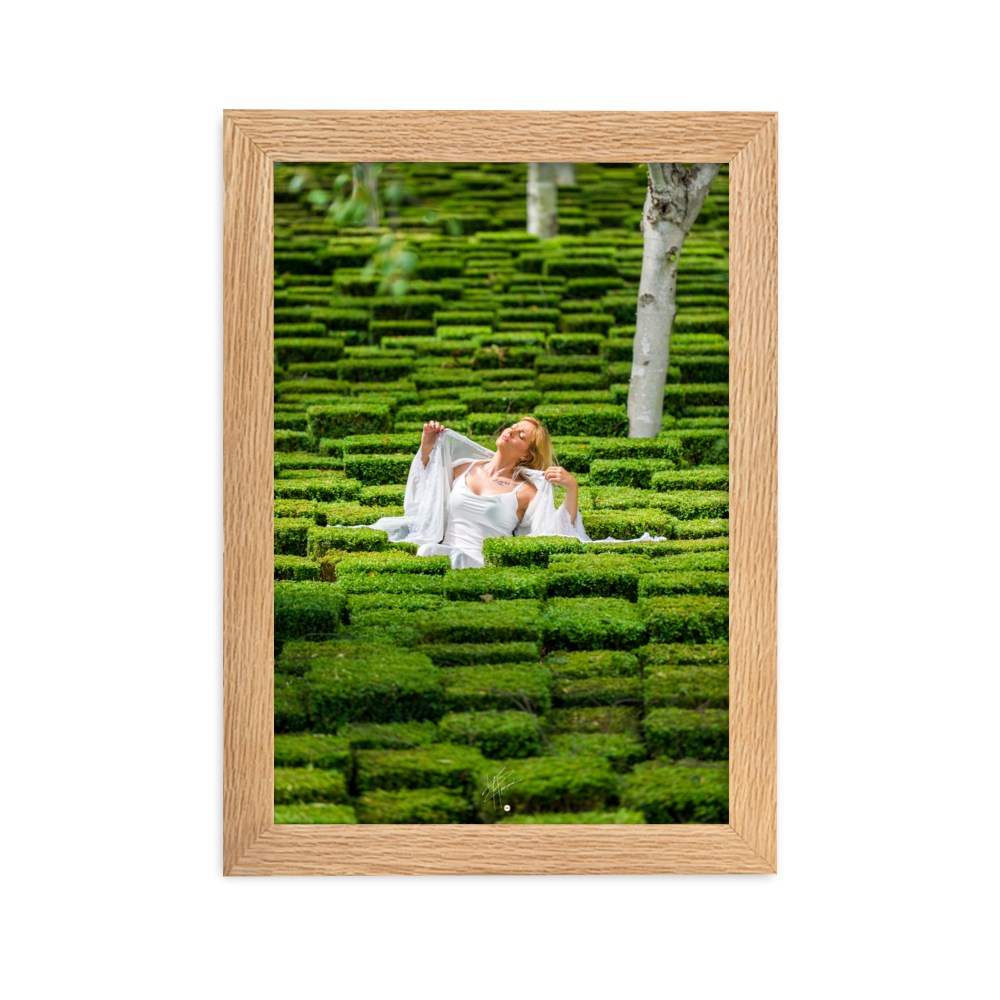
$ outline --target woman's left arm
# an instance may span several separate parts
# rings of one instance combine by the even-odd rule
[[[562,505],[569,516],[571,521],[575,521],[578,513],[578,492],[579,488],[577,480],[562,467],[550,467],[544,471],[544,478],[551,484],[561,486],[566,489],[566,494]]]

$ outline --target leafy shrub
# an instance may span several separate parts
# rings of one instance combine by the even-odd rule
[[[320,580],[320,569],[317,563],[310,559],[299,555],[274,555],[274,580]]]
[[[611,404],[590,404],[586,405],[540,406],[536,407],[534,415],[541,420],[552,435],[561,435],[614,436],[625,432],[628,425],[628,418],[624,407]]]
[[[528,712],[487,710],[459,713],[447,713],[440,721],[440,736],[443,741],[476,747],[486,758],[506,757],[519,758],[541,754],[544,747],[535,717]]]
[[[358,503],[318,503],[315,512],[315,522],[321,527],[351,526],[356,525],[360,526],[373,524],[380,517],[403,515],[403,508],[385,506],[377,509]],[[358,546],[349,544],[342,546],[338,545],[333,547],[357,550]],[[365,550],[372,547],[368,545],[362,545]]]
[[[579,755],[598,757],[607,760],[614,771],[621,773],[629,771],[636,764],[646,759],[646,749],[642,742],[633,735],[625,733],[566,733],[553,735],[551,739],[552,750],[560,756]]]
[[[338,563],[338,578],[335,587],[345,594],[354,595],[362,594],[411,595],[442,594],[444,590],[444,578],[436,574],[405,573],[401,572],[387,573],[341,573]]]
[[[345,403],[336,405],[311,406],[307,411],[309,433],[316,440],[323,438],[344,438],[350,435],[358,435],[386,433],[391,430],[390,408],[385,405],[373,403]]]
[[[618,267],[614,260],[607,257],[559,257],[544,259],[542,267],[542,274],[548,276],[560,276],[568,279],[606,277],[618,277]]]
[[[629,539],[639,538],[646,533],[659,537],[670,538],[677,536],[679,522],[671,515],[658,509],[604,510],[593,510],[581,509],[583,524],[589,536],[596,539],[608,538]]]
[[[536,373],[547,373],[586,372],[601,374],[605,373],[606,363],[600,358],[592,354],[575,354],[568,353],[562,354],[538,355],[534,362]]]
[[[325,503],[350,501],[358,499],[362,485],[357,479],[330,476],[312,478],[298,478],[286,480],[275,480],[274,493],[276,499],[307,499]]]
[[[687,758],[699,760],[729,760],[729,714],[727,710],[709,709],[702,711],[672,707],[656,709],[648,713],[642,723],[645,740],[651,756],[664,756],[676,759]]]
[[[552,598],[547,602],[541,622],[542,635],[547,648],[582,649],[635,648],[645,641],[646,629],[635,605],[625,600],[606,598]]]
[[[583,545],[578,539],[565,536],[513,536],[485,539],[483,545],[483,558],[487,566],[531,566],[544,567],[548,565],[550,556],[555,553],[583,552]]]
[[[552,354],[561,355],[598,354],[601,347],[606,341],[605,337],[598,333],[575,333],[571,334],[556,334],[549,337],[547,345],[548,349]]]
[[[398,408],[396,420],[401,421],[409,421],[425,423],[431,420],[445,422],[457,419],[465,416],[469,408],[465,402],[429,401],[416,406],[407,406]]]
[[[413,721],[409,722],[374,723],[368,722],[352,722],[338,728],[337,738],[346,742],[351,750],[394,749],[398,750],[419,748],[438,742],[438,725],[432,721]]]
[[[375,343],[387,338],[404,337],[433,336],[435,326],[431,320],[395,320],[381,321],[373,320],[367,324],[370,334]]]
[[[657,643],[644,646],[637,651],[640,661],[645,669],[662,665],[702,665],[716,663],[729,663],[729,645],[728,641],[708,642],[699,644],[683,643]]]
[[[304,557],[306,553],[307,542],[309,529],[315,526],[315,519],[305,518],[282,517],[274,519],[274,555],[297,556]]]
[[[394,791],[376,790],[365,793],[355,800],[355,808],[359,823],[395,823],[399,824],[432,823],[440,824],[470,822],[476,810],[470,799],[459,792],[444,788],[423,788],[419,789]]]
[[[441,673],[426,656],[398,649],[384,648],[368,655],[316,656],[303,681],[311,728],[325,732],[353,721],[384,722],[437,719],[443,712]]]
[[[591,485],[619,486],[640,489],[649,489],[652,474],[676,467],[676,461],[668,458],[638,458],[606,459],[598,458],[595,453],[591,460],[589,474]]]
[[[643,574],[639,581],[639,596],[645,598],[660,595],[697,594],[724,596],[729,597],[729,572],[698,571],[680,571]]]
[[[724,597],[693,595],[653,597],[640,601],[640,609],[647,627],[650,641],[656,643],[690,642],[695,643],[728,640],[729,626],[729,599]]]
[[[275,452],[295,452],[308,447],[311,439],[310,434],[305,431],[283,429],[273,431],[273,444]]]
[[[586,678],[564,678],[553,681],[552,688],[553,704],[558,707],[567,707],[577,705],[616,705],[625,703],[642,704],[643,694],[642,680],[637,677],[590,677]]]
[[[273,344],[275,364],[284,366],[294,363],[319,362],[331,362],[339,360],[343,356],[344,344],[343,339],[328,337],[275,337]]]
[[[553,392],[565,392],[576,390],[591,392],[607,389],[607,375],[598,372],[566,371],[555,373],[540,373],[534,383],[537,390],[546,394]],[[608,406],[614,404],[606,403],[593,403],[589,406]],[[551,406],[545,406],[546,410],[556,408]]]
[[[307,543],[307,554],[315,558],[326,555],[330,550],[337,549],[347,551],[361,551],[384,550],[387,542],[387,533],[376,529],[343,527],[314,527],[309,529]],[[371,508],[362,508],[368,511],[370,516]]]
[[[500,824],[599,824],[603,825],[622,824],[642,824],[646,821],[640,812],[621,808],[613,810],[564,813],[541,813],[512,816],[508,815],[499,821]]]
[[[729,766],[705,767],[667,764],[663,759],[637,764],[632,772],[623,778],[624,786],[621,795],[621,803],[624,807],[640,810],[648,823],[672,824],[677,823],[716,824],[729,823]]]
[[[555,555],[550,559],[547,592],[549,596],[578,597],[621,597],[633,602],[638,598],[639,573],[649,569],[648,558],[610,554],[602,555]]]
[[[659,707],[696,708],[720,708],[725,709],[729,707],[729,664],[725,663],[687,664],[657,664],[646,667],[643,691],[644,704],[647,709]]]
[[[698,518],[690,520],[677,522],[677,539],[695,540],[706,539],[729,535],[729,518]]]
[[[378,454],[390,454],[408,452],[412,455],[420,448],[421,440],[421,434],[386,434],[347,436],[342,439],[343,455]]]
[[[344,472],[347,476],[366,486],[396,484],[405,484],[414,458],[413,454],[368,454],[349,454],[345,456]]]
[[[412,372],[414,365],[412,360],[403,358],[365,357],[354,358],[341,360],[338,365],[338,378],[351,382],[361,383],[383,381],[403,378]]]
[[[449,573],[444,582],[444,595],[453,601],[475,601],[485,599],[522,599],[545,598],[546,574],[540,571],[521,567],[491,567],[483,569],[470,568],[457,573]]]
[[[421,621],[416,627],[419,642],[454,643],[492,641],[529,641],[537,638],[540,602],[532,600],[504,600],[487,604],[467,602],[451,602],[434,617]]]
[[[396,483],[365,487],[361,489],[358,498],[359,503],[376,507],[399,507],[403,505],[405,490],[405,484]]]
[[[357,552],[343,558],[337,565],[338,578],[349,575],[388,574],[400,573],[409,574],[428,574],[441,575],[450,570],[451,566],[449,557],[443,556],[417,557],[392,551],[379,551],[377,552]]]
[[[285,804],[320,801],[334,803],[345,803],[347,795],[344,775],[336,771],[301,767],[290,768],[282,767],[274,767],[274,804]]]
[[[274,581],[274,637],[277,644],[309,635],[333,634],[339,630],[345,605],[343,596],[334,592],[330,584],[314,581]]]
[[[562,329],[568,334],[597,332],[603,337],[607,336],[608,330],[615,324],[615,316],[607,313],[580,312],[575,314],[563,313],[561,319]]]
[[[589,650],[587,651],[560,651],[549,655],[545,662],[555,678],[564,678],[579,679],[597,677],[640,677],[640,667],[638,658],[631,653],[617,650]]]
[[[445,702],[447,709],[456,712],[492,709],[506,710],[515,709],[543,712],[551,706],[551,676],[548,670],[534,663],[496,663],[476,666],[456,666],[444,672]]]
[[[467,793],[472,792],[486,763],[481,753],[475,748],[442,742],[411,750],[357,750],[356,755],[356,778],[358,791],[362,793],[377,789],[394,790],[435,787],[450,788]]]
[[[445,667],[496,663],[537,661],[540,652],[538,644],[533,642],[453,643],[420,645],[419,651],[430,658],[435,664]]]
[[[351,763],[350,747],[347,741],[341,737],[322,734],[300,733],[287,735],[275,735],[274,740],[274,767],[291,768],[313,767],[323,769],[334,769],[344,772],[350,769]]]
[[[325,803],[299,803],[292,805],[274,806],[274,824],[354,824],[358,822],[354,806],[338,805]]]

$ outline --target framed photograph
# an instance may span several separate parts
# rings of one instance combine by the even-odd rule
[[[223,876],[425,875],[777,874],[777,317],[778,113],[774,111],[432,111],[421,109],[223,109]],[[410,819],[312,820],[285,813],[275,825],[275,542],[276,408],[290,441],[304,434],[294,394],[275,407],[275,165],[356,163],[354,186],[372,163],[465,164],[534,164],[601,164],[606,168],[651,162],[653,184],[666,183],[658,164],[726,164],[729,188],[729,344],[729,360],[731,540],[729,647],[729,823],[699,825],[687,817],[609,821],[596,813],[588,824],[571,815],[567,824],[441,821],[419,826]],[[471,224],[474,214],[440,220],[416,208],[393,227]],[[282,306],[311,305],[316,295],[303,279],[282,292]],[[294,221],[279,249],[292,264],[301,259]],[[297,364],[306,380],[330,364]],[[364,359],[378,350],[359,342],[350,356]],[[461,179],[485,185],[490,178],[467,170]],[[614,283],[570,274],[580,286]],[[505,225],[524,227],[513,204]],[[497,254],[478,253],[488,272]],[[608,202],[600,213],[612,219],[618,209]],[[354,360],[346,368],[389,363]],[[552,340],[575,338],[566,329]],[[343,265],[353,263],[344,244]],[[439,257],[442,273],[453,263]]]

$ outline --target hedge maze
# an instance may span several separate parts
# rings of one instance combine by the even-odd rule
[[[310,164],[307,184],[295,165],[275,165],[274,305],[275,818],[278,823],[717,823],[728,821],[728,179],[725,165],[682,252],[662,431],[655,439],[628,439],[626,409],[642,245],[638,224],[645,195],[645,167],[631,164],[578,164],[576,184],[558,188],[560,236],[543,242],[526,234],[525,164],[387,164],[381,188],[397,195],[379,229],[335,225],[315,189],[332,189],[351,164]],[[592,539],[664,536],[666,541],[584,544],[569,538],[487,539],[484,569],[452,571],[447,557],[417,558],[414,545],[389,543],[384,532],[347,527],[402,513],[403,488],[424,421],[435,419],[492,448],[497,430],[531,413],[552,432],[558,461],[579,479],[582,519]]]

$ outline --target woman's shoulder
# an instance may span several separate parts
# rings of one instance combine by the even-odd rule
[[[530,480],[525,477],[523,483],[518,488],[523,495],[532,499],[537,493],[537,488]]]

